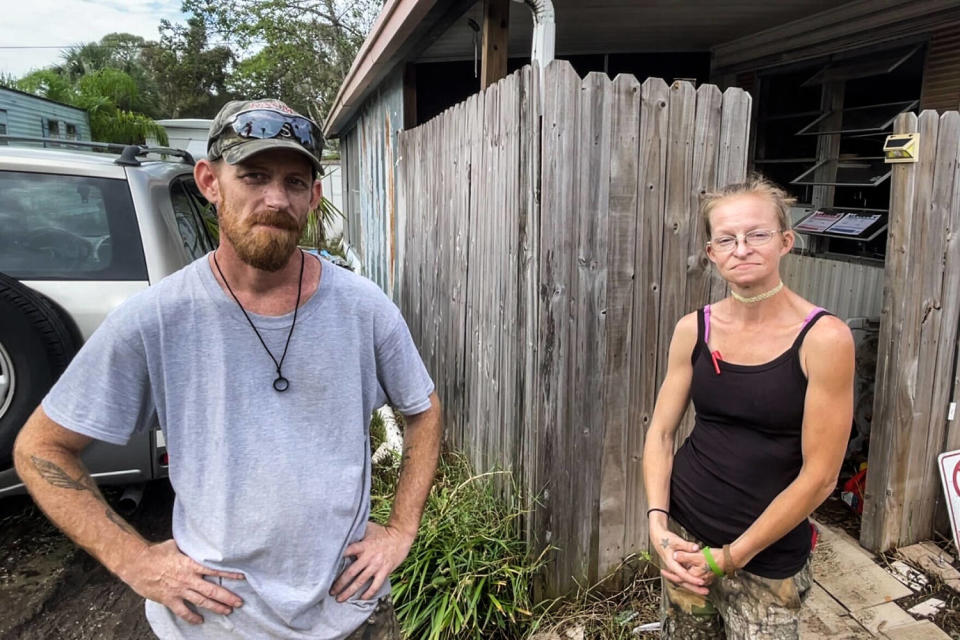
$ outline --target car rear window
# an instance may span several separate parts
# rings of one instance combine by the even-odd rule
[[[133,203],[126,180],[7,171],[0,171],[0,271],[19,279],[108,280],[147,280],[147,272]]]

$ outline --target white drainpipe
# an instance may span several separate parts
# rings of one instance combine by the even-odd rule
[[[554,7],[551,0],[513,0],[516,2],[527,5],[533,14],[534,27],[533,34],[531,60],[539,65],[540,73],[540,95],[542,107],[544,92],[544,75],[546,66],[555,58],[556,21]]]

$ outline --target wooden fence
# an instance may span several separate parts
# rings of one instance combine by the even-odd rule
[[[883,308],[877,376],[861,543],[871,549],[882,550],[930,537],[933,531],[936,503],[943,502],[936,458],[942,451],[960,448],[960,430],[950,427],[949,404],[958,394],[956,373],[958,324],[960,320],[960,211],[960,112],[923,111],[918,118],[914,113],[901,114],[894,125],[897,133],[919,132],[919,162],[894,165],[890,210]]]
[[[559,547],[545,583],[547,595],[602,577],[624,558],[647,548],[646,507],[641,475],[642,449],[673,326],[683,314],[705,303],[719,290],[707,267],[696,201],[700,193],[745,176],[751,103],[745,91],[648,79],[644,84],[625,74],[613,81],[599,73],[581,79],[567,62],[557,61],[545,69],[541,109],[539,72],[527,67],[418,128],[400,133],[398,169],[398,275],[395,294],[445,404],[444,418],[450,443],[466,452],[479,470],[510,468],[528,497],[538,497],[527,531],[534,544]]]

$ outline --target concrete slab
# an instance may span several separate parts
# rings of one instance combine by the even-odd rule
[[[929,574],[937,576],[947,585],[960,593],[960,573],[952,566],[953,558],[932,542],[927,541],[898,549],[897,553],[903,558],[913,563]]]
[[[813,574],[815,581],[844,607],[850,612],[888,602],[914,593],[875,563],[873,554],[861,547],[857,541],[844,532],[818,523],[821,533],[821,538],[814,553],[813,564]]]
[[[898,604],[890,602],[858,610],[851,613],[852,617],[873,634],[875,634],[901,626],[915,624],[916,620],[908,613],[901,608]]]
[[[883,636],[889,640],[951,640],[951,637],[933,623],[929,621],[923,621],[909,625],[897,627],[883,633]]]
[[[892,601],[913,594],[911,590],[877,565],[856,568],[842,573],[830,574],[814,573],[816,581],[848,610],[853,611]]]
[[[846,572],[852,569],[864,566],[876,566],[873,554],[861,547],[857,541],[844,532],[816,522],[821,534],[813,556],[814,573],[821,575]]]
[[[814,583],[800,612],[800,630],[799,637],[805,640],[866,640],[872,638],[871,634],[856,621],[849,614],[843,607],[818,585]]]

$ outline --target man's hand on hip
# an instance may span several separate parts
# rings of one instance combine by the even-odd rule
[[[173,539],[146,547],[120,576],[141,596],[164,605],[176,615],[192,624],[203,623],[203,618],[188,607],[185,601],[222,615],[229,615],[234,608],[242,605],[242,600],[230,591],[204,579],[203,576],[212,576],[237,580],[244,580],[243,574],[220,571],[202,566],[181,552]]]
[[[403,533],[399,529],[389,526],[385,527],[369,521],[364,539],[347,546],[344,556],[354,556],[354,562],[344,570],[335,582],[330,592],[341,603],[352,597],[367,583],[371,582],[369,588],[360,596],[363,600],[375,597],[391,572],[401,564],[408,554],[415,536]]]

